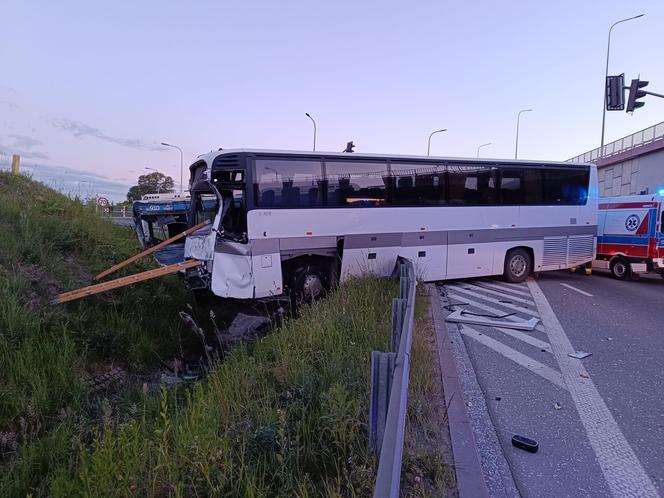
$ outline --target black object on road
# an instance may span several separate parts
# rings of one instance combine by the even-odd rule
[[[539,446],[537,441],[518,435],[514,435],[512,438],[512,444],[516,447],[535,454],[538,450]]]

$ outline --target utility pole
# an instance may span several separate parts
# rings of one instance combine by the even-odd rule
[[[603,116],[602,121],[601,140],[601,144],[600,148],[599,157],[603,156],[604,149],[605,128],[606,106],[606,81],[608,77],[609,65],[609,61],[611,38],[612,29],[618,24],[623,23],[627,21],[639,18],[644,16],[644,14],[640,14],[635,16],[617,21],[611,25],[608,34],[607,50],[606,61],[606,67],[604,83],[603,88]]]
[[[517,116],[516,137],[515,150],[515,159],[517,159],[518,153],[519,132],[519,126],[521,114],[525,112],[530,112],[533,110],[531,109],[526,109],[519,111],[519,112]]]
[[[307,112],[304,114],[312,121],[313,125],[313,151],[316,151],[316,138],[317,130],[316,123],[313,117]]]
[[[430,145],[431,139],[434,134],[445,132],[448,130],[446,129],[440,129],[432,132],[431,133],[428,138],[427,152],[427,156],[431,155],[430,154]]]

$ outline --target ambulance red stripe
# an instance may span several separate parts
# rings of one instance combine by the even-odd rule
[[[658,203],[654,202],[627,202],[623,203],[611,203],[599,204],[599,209],[624,209],[647,208],[653,208],[658,207]]]

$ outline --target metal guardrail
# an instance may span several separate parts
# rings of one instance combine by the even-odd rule
[[[392,323],[391,352],[372,351],[371,398],[369,420],[369,445],[379,457],[377,476],[374,491],[374,498],[397,498],[400,492],[401,472],[407,403],[416,288],[417,283],[413,263],[407,259],[401,259],[399,268],[400,276],[400,296],[392,301]]]
[[[574,157],[566,161],[574,163],[587,163],[592,162],[615,155],[620,153],[649,143],[664,137],[664,122],[662,122],[605,145],[602,152],[600,147]]]

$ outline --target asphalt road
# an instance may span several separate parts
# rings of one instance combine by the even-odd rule
[[[656,496],[664,493],[664,328],[664,280],[658,276],[643,278],[638,281],[616,281],[606,274],[596,273],[589,277],[568,272],[549,272],[528,283],[516,285],[490,279],[447,282],[440,288],[451,308],[483,314],[498,315],[513,313],[506,320],[524,320],[534,317],[541,320],[536,329],[530,332],[476,325],[454,326],[462,338],[499,441],[519,492],[527,497],[566,496]],[[540,450],[534,454],[511,446],[514,433],[538,440]],[[592,354],[584,359],[570,358],[567,353],[583,350]]]

